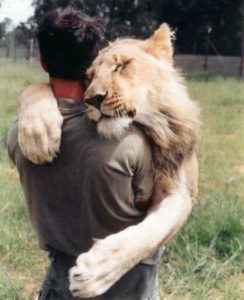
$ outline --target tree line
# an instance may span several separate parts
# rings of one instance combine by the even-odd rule
[[[214,54],[240,56],[243,52],[243,25],[243,17],[244,13],[242,8],[243,0],[155,0],[75,0],[71,1],[67,0],[33,0],[33,5],[35,9],[34,16],[17,28],[20,38],[27,43],[34,37],[37,24],[44,14],[54,8],[72,5],[82,10],[89,15],[102,17],[106,27],[105,39],[112,40],[120,36],[133,36],[139,38],[144,38],[150,35],[161,23],[166,22],[176,31],[177,38],[175,42],[176,53],[199,54]],[[4,34],[4,26],[0,24],[0,39]]]

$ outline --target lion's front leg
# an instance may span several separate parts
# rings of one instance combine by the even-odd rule
[[[176,234],[186,221],[191,213],[192,205],[192,200],[187,185],[185,174],[183,174],[180,180],[180,184],[178,188],[173,194],[167,195],[163,195],[157,192],[154,197],[154,202],[145,219],[137,225],[129,227],[118,233],[111,235],[104,239],[97,241],[87,253],[82,254],[78,257],[76,265],[70,270],[70,290],[74,296],[83,297],[93,297],[104,293],[127,272],[140,262],[148,258],[154,254],[160,246],[164,244]]]
[[[59,151],[61,139],[61,129],[63,118],[59,111],[55,97],[49,84],[45,83],[41,83],[37,84],[34,84],[24,90],[24,91],[19,98],[18,125],[18,142],[23,154],[35,164],[42,164],[47,162],[51,162]]]

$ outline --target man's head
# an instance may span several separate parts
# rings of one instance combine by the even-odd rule
[[[78,80],[82,78],[86,70],[97,55],[101,44],[101,36],[103,32],[103,27],[102,23],[99,19],[90,17],[78,10],[71,7],[68,7],[64,9],[60,8],[52,11],[44,16],[38,27],[38,38],[41,56],[42,61],[51,77],[61,78],[69,80]]]

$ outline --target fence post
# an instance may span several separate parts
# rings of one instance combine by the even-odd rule
[[[212,30],[212,29],[209,25],[207,28],[206,42],[205,45],[205,50],[204,63],[203,68],[204,66],[204,71],[207,71],[208,67],[208,60],[209,44],[209,35]]]
[[[30,63],[34,62],[33,61],[34,53],[34,40],[33,36],[30,40],[29,47],[29,57],[28,58]]]
[[[241,19],[241,56],[240,63],[239,74],[242,78],[244,75],[244,1],[242,1],[242,3],[240,7]]]
[[[14,62],[16,62],[17,56],[17,51],[16,36],[16,29],[14,29],[13,34],[13,58]]]
[[[239,73],[240,77],[243,77],[244,75],[244,58],[242,54],[242,57],[240,59],[240,64]]]
[[[9,58],[10,54],[10,35],[8,32],[5,37],[5,57],[8,58]]]

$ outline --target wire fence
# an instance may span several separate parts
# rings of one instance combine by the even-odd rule
[[[180,68],[183,72],[192,73],[204,73],[204,72],[222,75],[227,76],[243,76],[243,62],[241,57],[234,57],[215,55],[217,56],[193,55],[179,55],[175,55],[175,61],[176,67]],[[31,54],[27,47],[22,46],[14,48],[0,47],[0,58],[8,58],[14,61],[20,60],[37,61],[39,60],[39,52],[37,48],[34,48]]]

